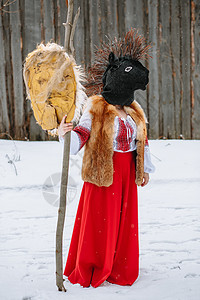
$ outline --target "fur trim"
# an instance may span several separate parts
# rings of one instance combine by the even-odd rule
[[[135,101],[129,106],[131,107],[126,107],[124,108],[126,112],[130,115],[135,122],[137,126],[137,147],[136,166],[136,183],[139,187],[142,184],[144,172],[144,150],[145,142],[147,134],[146,126],[145,122],[146,118],[144,113],[140,105]]]
[[[82,179],[86,182],[90,182],[99,186],[105,186],[107,187],[111,185],[113,181],[113,149],[114,127],[114,119],[118,114],[115,106],[108,104],[102,96],[98,95],[90,98],[92,102],[90,112],[92,116],[92,127],[90,137],[85,146],[82,168]],[[134,101],[130,107],[125,107],[125,111],[133,118],[137,126],[137,147],[136,170],[136,184],[141,185],[143,179],[144,169],[144,148],[146,136],[146,129],[144,113],[140,106]]]

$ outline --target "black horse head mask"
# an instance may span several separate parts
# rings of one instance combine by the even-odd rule
[[[147,68],[142,65],[138,60],[135,60],[128,56],[121,57],[117,59],[112,51],[109,56],[109,64],[103,76],[103,90],[102,95],[109,104],[116,105],[130,105],[134,100],[134,91],[140,89],[145,90],[149,80],[148,76],[149,72]]]
[[[149,80],[148,76],[150,72],[141,64],[140,59],[150,57],[148,53],[150,47],[142,36],[138,34],[136,29],[131,28],[122,38],[115,38],[102,43],[101,47],[96,49],[95,56],[95,61],[88,71],[88,79],[85,85],[88,96],[101,93],[107,102],[114,105],[130,105],[134,100],[134,91],[140,89],[145,90]]]

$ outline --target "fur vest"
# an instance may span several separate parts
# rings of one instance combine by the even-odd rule
[[[114,119],[118,114],[115,106],[107,103],[102,96],[99,95],[91,97],[92,105],[90,111],[92,118],[92,123],[90,136],[85,145],[82,167],[82,178],[85,182],[89,182],[99,186],[103,186],[107,187],[111,185],[113,181],[113,152],[114,124]],[[135,101],[129,106],[124,106],[125,112],[130,115],[137,125],[137,136],[136,141],[137,145],[136,168],[136,183],[139,187],[143,181],[144,169],[144,148],[147,132],[146,133],[145,115],[139,104]]]

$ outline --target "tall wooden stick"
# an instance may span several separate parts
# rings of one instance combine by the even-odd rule
[[[58,211],[57,229],[56,234],[56,284],[59,291],[66,291],[63,282],[63,263],[62,250],[63,232],[66,210],[67,187],[68,179],[69,162],[70,146],[71,134],[72,133],[68,132],[65,134],[64,141],[63,163],[61,180],[60,197],[60,203]],[[72,32],[72,38],[73,40],[73,34],[72,29],[76,25],[77,19],[75,16],[75,21],[74,26],[72,24],[73,10],[73,0],[69,0],[68,6],[67,19],[66,23],[62,24],[65,26],[65,37],[64,48],[68,54],[74,54],[74,48],[70,47],[71,35]],[[78,10],[77,14],[80,12]]]
[[[58,213],[57,227],[56,236],[56,284],[58,288],[59,291],[63,291],[67,292],[63,284],[63,258],[62,254],[63,240],[63,231],[65,218],[66,210],[67,185],[68,181],[68,180],[69,159],[71,134],[72,133],[68,132],[65,134],[64,143],[63,160],[62,175],[61,179],[60,196],[60,203]]]

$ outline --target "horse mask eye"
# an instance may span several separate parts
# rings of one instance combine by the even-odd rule
[[[130,72],[132,69],[132,67],[130,66],[125,68],[125,72]]]
[[[148,75],[149,71],[138,61],[132,59],[128,57],[124,57],[116,58],[112,51],[109,56],[109,63],[105,72],[103,76],[103,90],[102,95],[108,103],[115,105],[130,105],[134,100],[134,91],[138,89],[145,90],[148,83]]]

